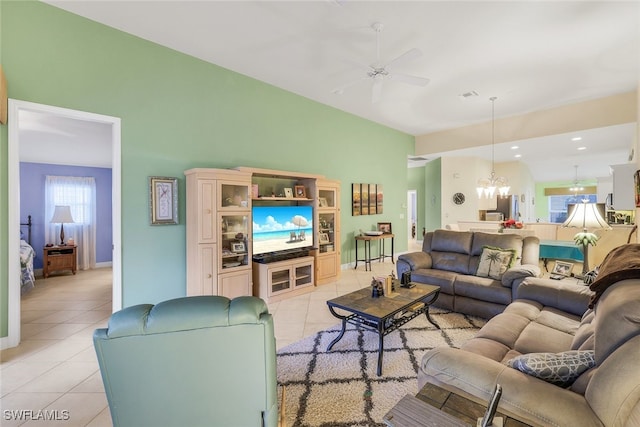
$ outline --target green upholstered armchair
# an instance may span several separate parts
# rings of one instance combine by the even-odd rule
[[[243,426],[278,426],[278,411],[275,340],[272,317],[263,300],[255,297],[239,297],[232,300],[219,296],[199,296],[174,299],[154,305],[147,304],[128,307],[111,315],[107,329],[96,329],[93,339],[114,426]]]

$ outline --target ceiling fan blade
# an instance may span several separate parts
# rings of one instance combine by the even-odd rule
[[[375,104],[380,100],[382,92],[383,80],[384,80],[383,76],[379,75],[374,78],[374,80],[372,88],[372,103]]]
[[[421,77],[404,74],[398,73],[388,73],[388,77],[394,80],[413,85],[418,86],[426,86],[430,81],[430,79]]]
[[[367,76],[364,77],[358,78],[358,79],[345,84],[338,87],[334,88],[331,92],[335,94],[341,95],[345,92],[344,91],[353,86],[361,82],[361,81],[368,80],[371,78]]]
[[[401,64],[405,63],[418,58],[422,56],[422,52],[418,48],[414,48],[407,51],[401,55],[392,60],[386,64],[385,68],[389,69]]]

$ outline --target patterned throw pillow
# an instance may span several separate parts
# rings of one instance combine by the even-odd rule
[[[475,276],[484,277],[489,277],[497,280],[501,280],[502,276],[507,269],[512,266],[512,263],[515,257],[516,251],[513,249],[504,249],[487,246],[483,246],[480,262]]]
[[[520,371],[527,374],[559,386],[564,387],[570,386],[583,372],[595,366],[595,358],[593,350],[573,350],[559,353],[532,353],[518,356],[508,361],[507,365]]]

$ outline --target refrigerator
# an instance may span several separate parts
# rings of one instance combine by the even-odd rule
[[[513,219],[520,222],[519,201],[517,195],[510,195],[503,197],[497,196],[497,208],[493,212],[502,213],[504,220]]]

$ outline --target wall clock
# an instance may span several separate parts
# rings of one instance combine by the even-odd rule
[[[458,192],[453,195],[453,202],[458,205],[462,205],[465,201],[465,195],[462,193]]]

